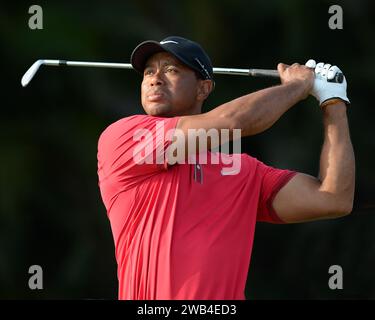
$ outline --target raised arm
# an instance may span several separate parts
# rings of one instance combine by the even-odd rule
[[[346,114],[346,105],[342,102],[337,102],[323,108],[324,140],[320,160],[320,172],[318,177],[314,177],[300,173],[290,180],[278,193],[273,202],[273,206],[279,217],[285,222],[289,223],[302,222],[321,219],[333,218],[349,214],[352,210],[354,194],[355,176],[355,163],[354,154],[350,138],[348,122]]]
[[[310,66],[315,67],[316,77],[313,88],[312,93],[318,100],[322,108],[324,131],[324,140],[320,160],[320,172],[317,178],[304,174],[298,174],[285,185],[278,193],[273,202],[273,207],[282,220],[289,223],[300,222],[338,217],[351,213],[353,204],[355,183],[355,161],[353,149],[350,138],[348,122],[346,111],[349,100],[346,95],[346,79],[341,83],[333,83],[326,80],[333,77],[335,72],[341,72],[336,66],[319,64],[315,66],[315,62]]]
[[[284,80],[282,84],[255,92],[238,98],[228,102],[215,108],[209,112],[197,115],[186,116],[182,116],[177,126],[184,133],[186,138],[189,129],[202,129],[206,130],[215,129],[219,130],[222,129],[241,129],[241,135],[245,136],[257,134],[271,127],[285,112],[299,101],[307,97],[312,87],[314,76],[313,71],[307,67],[296,64],[289,67],[283,64],[278,64],[278,70],[284,74]]]

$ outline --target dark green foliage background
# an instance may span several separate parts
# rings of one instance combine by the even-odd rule
[[[349,114],[352,138],[356,154],[357,170],[355,207],[351,215],[342,219],[294,225],[258,224],[246,292],[247,299],[375,299],[375,220],[374,125],[375,53],[374,2],[367,0],[350,1],[244,0],[218,1],[139,1],[71,1],[9,2],[0,6],[1,63],[2,83],[0,126],[1,130],[0,257],[0,299],[115,299],[117,295],[116,265],[111,231],[97,185],[96,164],[96,145],[100,132],[113,121],[132,114],[143,112],[139,99],[140,76],[133,71],[106,69],[42,67],[28,87],[22,89],[20,79],[29,66],[39,58],[121,62],[128,62],[132,50],[139,42],[149,39],[160,40],[169,35],[180,35],[200,42],[206,49],[216,67],[239,67],[275,68],[278,62],[303,63],[309,58],[338,64],[344,71],[348,80],[348,94],[352,102]],[[309,98],[294,107],[266,132],[243,140],[242,150],[271,165],[316,175],[322,141],[321,115],[314,98]],[[274,80],[217,75],[216,88],[206,104],[207,110],[238,96],[278,83]],[[42,265],[44,272],[44,289],[33,291],[28,288],[28,267],[34,264]],[[333,291],[328,288],[328,267],[334,264],[342,265],[344,272],[344,289]],[[328,29],[328,7],[333,4],[341,4],[344,14],[344,30]],[[33,3],[42,6],[44,15],[43,30],[30,30],[28,26],[28,9]]]

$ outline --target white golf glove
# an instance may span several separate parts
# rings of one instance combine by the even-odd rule
[[[346,104],[350,104],[346,91],[347,87],[347,83],[344,75],[342,83],[330,82],[330,80],[334,79],[337,73],[342,73],[340,69],[336,66],[331,66],[331,64],[325,64],[321,62],[316,64],[315,60],[311,59],[306,62],[305,65],[310,68],[315,69],[315,78],[313,87],[310,93],[312,95],[319,101],[320,107],[329,100],[334,99],[339,99],[343,100]]]

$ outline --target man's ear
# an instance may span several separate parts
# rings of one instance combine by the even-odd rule
[[[197,98],[198,96],[198,100],[203,101],[207,98],[213,89],[213,82],[210,80],[200,80],[199,82],[198,93]]]

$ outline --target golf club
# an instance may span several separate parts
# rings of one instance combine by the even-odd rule
[[[21,83],[23,87],[26,87],[32,79],[36,73],[42,65],[53,66],[71,66],[90,67],[113,68],[134,69],[130,63],[117,63],[99,62],[95,62],[73,61],[61,60],[39,59],[28,69],[21,79]],[[216,74],[239,75],[259,77],[269,77],[278,78],[279,74],[277,70],[259,69],[247,69],[225,68],[213,68],[213,72]],[[343,74],[339,72],[331,82],[336,82],[341,83],[343,80]]]

